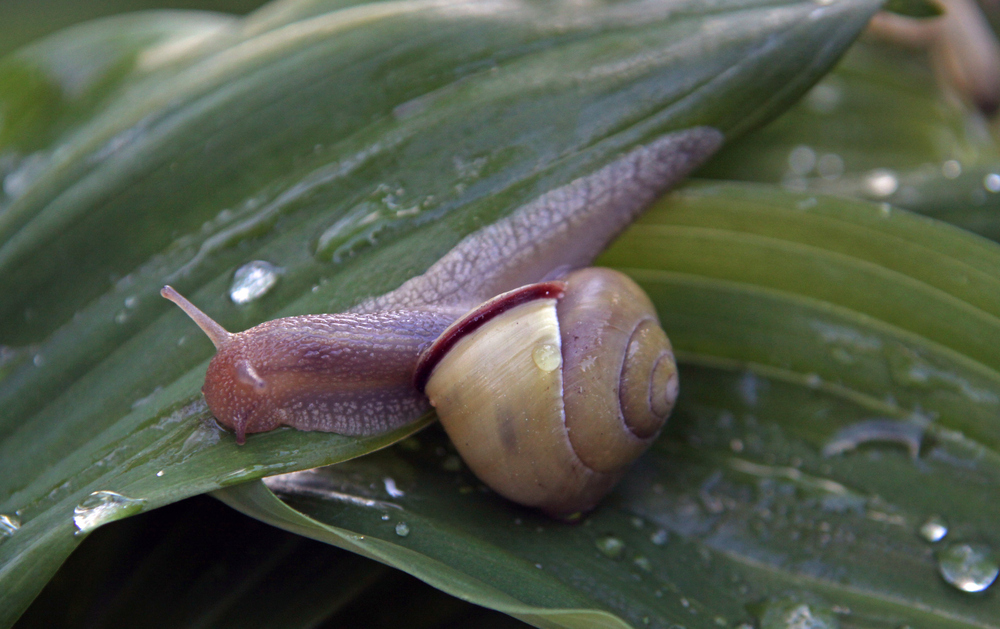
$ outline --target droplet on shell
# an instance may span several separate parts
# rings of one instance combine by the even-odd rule
[[[560,348],[552,344],[546,343],[534,348],[532,352],[532,358],[537,367],[545,372],[550,373],[559,368],[562,363],[562,358]]]

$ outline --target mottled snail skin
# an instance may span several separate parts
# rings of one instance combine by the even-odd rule
[[[285,424],[300,429],[361,436],[383,433],[413,420],[429,410],[427,400],[411,384],[418,355],[455,319],[455,315],[428,309],[362,314],[312,315],[275,319],[234,335],[226,331],[168,286],[160,293],[183,308],[213,340],[218,351],[210,363],[202,391],[210,409],[221,424],[235,431],[238,443],[244,443],[246,434],[269,431]]]
[[[514,501],[562,517],[592,509],[654,440],[671,412],[678,390],[677,371],[671,347],[648,298],[635,283],[620,273],[606,269],[590,268],[572,272],[562,281],[528,286],[500,295],[453,324],[422,356],[414,380],[427,394],[451,440],[474,473],[495,491]]]

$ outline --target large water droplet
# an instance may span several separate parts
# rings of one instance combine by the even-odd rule
[[[986,590],[996,579],[1000,570],[990,548],[982,544],[969,544],[964,543],[951,545],[937,553],[939,571],[945,581],[962,591],[973,593]]]
[[[832,610],[816,603],[808,603],[788,598],[767,601],[760,618],[760,629],[839,629],[839,622]]]
[[[230,299],[236,304],[246,304],[258,299],[270,291],[276,285],[282,269],[266,261],[256,260],[243,265],[235,272],[233,282],[229,290]]]
[[[624,550],[624,542],[620,539],[612,535],[608,535],[598,539],[596,543],[597,549],[604,555],[612,559],[616,559],[620,558]]]
[[[395,532],[398,536],[403,537],[407,537],[410,533],[410,529],[407,523],[401,522],[395,525]]]
[[[0,514],[0,543],[12,536],[17,532],[21,525],[20,519],[16,515]]]
[[[944,519],[939,516],[935,515],[927,519],[919,528],[919,534],[927,541],[933,543],[940,541],[947,535],[949,530],[947,524]]]
[[[78,530],[77,534],[89,532],[104,524],[142,512],[145,500],[130,498],[116,492],[101,490],[92,493],[75,508],[73,521]]]

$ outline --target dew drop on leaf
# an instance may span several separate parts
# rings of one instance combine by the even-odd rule
[[[233,303],[240,305],[249,303],[267,294],[277,284],[281,269],[266,261],[255,260],[242,266],[235,272],[229,295]]]
[[[985,591],[995,581],[1000,572],[1000,568],[993,556],[990,548],[982,544],[972,544],[962,543],[951,545],[939,552],[937,557],[939,571],[944,580],[961,591],[973,593]]]
[[[624,549],[624,542],[620,539],[614,536],[608,535],[598,539],[596,543],[597,549],[604,555],[612,559],[617,559],[621,557]]]
[[[0,514],[0,543],[12,536],[17,532],[21,525],[20,519],[16,515]]]
[[[139,499],[134,499],[112,491],[100,490],[92,493],[83,500],[74,510],[73,521],[78,530],[77,534],[87,533],[104,524],[142,512],[145,500]]]
[[[401,522],[395,525],[395,532],[398,536],[403,537],[407,537],[410,533],[410,529],[407,523]]]
[[[949,532],[948,526],[944,519],[939,516],[935,515],[928,518],[919,528],[919,534],[927,541],[933,543],[942,540]]]
[[[839,629],[839,621],[832,610],[822,605],[815,603],[809,603],[790,598],[783,598],[765,602],[760,618],[760,629]]]

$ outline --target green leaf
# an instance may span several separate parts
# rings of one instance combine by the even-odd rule
[[[604,255],[600,262],[626,270],[641,283],[655,302],[682,362],[682,396],[664,434],[602,505],[579,524],[562,524],[508,502],[485,489],[462,464],[438,429],[428,430],[391,449],[343,464],[221,490],[216,496],[256,518],[399,567],[444,590],[541,626],[598,626],[793,627],[789,614],[813,618],[816,627],[998,627],[1000,598],[963,592],[941,578],[940,557],[951,544],[985,544],[997,562],[1000,473],[1000,371],[993,343],[1000,332],[1000,247],[944,224],[870,203],[790,192],[763,185],[698,183],[683,187],[655,206]],[[937,545],[920,536],[923,523],[942,516],[949,532]]]
[[[18,160],[53,143],[69,129],[87,121],[125,85],[150,75],[159,75],[184,61],[211,40],[217,39],[238,22],[234,17],[204,12],[173,12],[162,11],[129,14],[85,23],[58,33],[6,56],[0,62],[0,111],[4,117],[0,130],[0,155],[5,169],[12,170]],[[39,161],[33,165],[21,164],[21,177],[14,176],[4,181],[4,195],[15,196],[20,186],[27,185],[33,168],[36,172],[43,165]]]
[[[943,93],[926,54],[866,40],[851,48],[835,69],[780,119],[726,147],[698,173],[703,177],[779,183],[798,189],[813,185],[819,188],[842,177],[865,177],[872,171],[887,169],[902,173],[932,166],[938,169],[945,161],[956,160],[964,166],[995,163],[1000,159],[1000,152],[982,115],[957,103],[956,99]]]
[[[942,15],[944,12],[940,5],[932,0],[920,0],[916,1],[906,0],[888,0],[883,7],[883,10],[909,17],[918,18],[930,18]]]
[[[980,112],[966,108],[941,90],[926,55],[867,41],[853,47],[836,68],[780,119],[726,147],[698,172],[701,177],[780,183],[791,189],[836,194],[884,202],[942,220],[995,240],[1000,239],[1000,196],[1000,155],[994,138]]]
[[[705,124],[733,136],[776,115],[828,69],[877,7],[871,0],[850,0],[823,7],[810,2],[693,4],[680,13],[657,3],[611,2],[580,11],[575,3],[491,5],[410,1],[352,5],[339,2],[283,2],[249,17],[159,73],[120,75],[101,109],[12,166],[20,185],[0,199],[0,446],[0,513],[19,517],[21,528],[0,546],[0,626],[17,617],[90,527],[236,482],[341,461],[385,446],[424,426],[427,418],[393,433],[365,439],[283,430],[257,436],[240,449],[213,424],[198,392],[211,347],[182,315],[157,295],[169,280],[225,326],[240,330],[277,315],[339,311],[421,273],[466,235],[507,215],[542,194],[601,168],[626,151],[670,132]],[[235,268],[255,259],[273,263],[278,283],[266,296],[238,306],[228,296]]]

